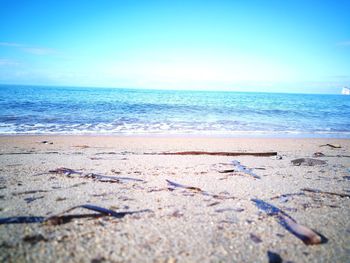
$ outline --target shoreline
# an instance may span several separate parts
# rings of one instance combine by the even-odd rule
[[[117,151],[121,151],[141,153],[156,151],[224,151],[228,152],[243,151],[259,152],[268,151],[280,152],[279,154],[298,151],[311,156],[315,152],[324,150],[328,151],[333,149],[322,149],[319,145],[334,144],[344,145],[344,147],[338,150],[346,152],[347,147],[350,147],[350,140],[339,138],[270,138],[248,137],[244,138],[240,137],[207,137],[196,136],[192,137],[188,136],[131,136],[95,135],[22,135],[18,136],[0,136],[0,145],[3,146],[0,153],[16,146],[24,149],[41,150],[46,149],[50,150],[67,151],[71,151],[80,146],[85,146],[87,151],[91,151],[95,148],[115,149]],[[307,145],[306,149],[302,148],[303,145]]]
[[[350,138],[334,137],[275,137],[273,136],[269,137],[247,136],[243,137],[237,136],[228,136],[194,135],[150,134],[129,135],[99,134],[20,134],[6,135],[0,134],[0,141],[6,141],[6,139],[14,139],[21,138],[29,141],[32,139],[44,140],[45,138],[53,140],[57,139],[61,141],[63,140],[68,141],[72,141],[79,138],[83,140],[103,141],[105,139],[109,139],[113,141],[124,140],[128,141],[137,140],[149,140],[149,142],[156,142],[157,139],[163,140],[178,141],[198,140],[205,141],[237,141],[235,142],[244,141],[277,141],[281,142],[296,141],[339,141],[350,142]]]
[[[275,139],[327,139],[350,139],[350,133],[339,134],[339,133],[296,133],[292,132],[290,133],[278,133],[263,132],[259,133],[253,132],[248,132],[244,133],[239,132],[234,134],[227,134],[187,133],[143,133],[99,133],[32,133],[14,133],[8,134],[4,133],[0,133],[0,137],[27,137],[25,136],[36,137],[48,136],[57,137],[104,137],[109,138],[109,137],[132,138],[141,138],[139,137],[148,138],[197,138],[209,138],[242,139]]]

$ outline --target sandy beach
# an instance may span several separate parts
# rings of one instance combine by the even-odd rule
[[[350,139],[220,138],[195,137],[42,136],[0,136],[0,262],[230,262],[295,262],[350,262]],[[314,231],[321,238],[319,244],[309,245],[291,229],[290,222]],[[213,155],[167,155],[163,153],[185,151],[248,153],[278,153],[270,156],[239,155],[235,156]],[[112,210],[118,213],[107,215],[92,209],[96,206]],[[302,161],[290,162],[300,158],[312,158],[311,167]]]

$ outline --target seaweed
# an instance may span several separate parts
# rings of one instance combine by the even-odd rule
[[[182,185],[178,183],[174,182],[171,181],[166,179],[167,183],[171,186],[175,188],[181,188],[197,192],[204,192],[203,190],[197,187]]]
[[[24,198],[24,200],[28,203],[30,203],[39,199],[45,198],[43,197],[45,196],[41,196],[37,197],[32,197]]]
[[[43,235],[39,234],[35,235],[28,235],[24,236],[22,240],[25,242],[32,244],[35,244],[42,241],[48,241]]]
[[[271,263],[282,263],[283,261],[282,257],[278,254],[274,252],[270,251],[268,251],[267,254],[268,258],[268,262]]]
[[[190,186],[183,185],[166,179],[166,182],[169,184],[170,188],[169,186],[168,190],[172,191],[176,189],[177,188],[181,188],[187,190],[189,190],[195,193],[200,193],[203,195],[212,197],[218,199],[235,199],[235,197],[229,196],[220,195],[216,194],[210,193],[201,189],[201,188]]]
[[[255,203],[255,204],[260,210],[264,212],[269,216],[273,216],[277,219],[279,224],[295,236],[303,241],[305,245],[310,245],[321,244],[326,243],[328,240],[325,236],[305,226],[299,224],[290,216],[286,213],[280,209],[260,199],[252,199],[251,201]]]
[[[258,236],[254,234],[251,233],[250,235],[250,239],[255,243],[261,243],[262,241],[262,239]]]
[[[0,155],[21,155],[36,154],[59,154],[59,152],[55,151],[39,152],[32,151],[28,151],[26,152],[8,152],[0,153]]]
[[[82,177],[87,178],[91,178],[95,180],[97,180],[101,182],[109,182],[113,183],[114,182],[129,181],[144,182],[144,180],[136,178],[126,177],[119,177],[102,175],[94,173],[88,173],[86,174],[82,174]]]
[[[143,154],[158,155],[205,155],[224,156],[252,156],[263,157],[276,156],[277,154],[277,152],[216,152],[196,151],[184,151],[182,152],[171,152],[151,153],[145,153]]]
[[[327,146],[333,148],[341,148],[341,145],[337,144],[323,144],[325,145],[320,145],[320,147],[324,147]]]
[[[114,155],[118,153],[116,152],[99,152],[94,155]]]
[[[326,155],[321,152],[315,152],[313,155],[313,157],[326,157],[324,156]]]
[[[242,212],[245,210],[242,208],[220,208],[222,209],[217,209],[214,211],[219,213],[226,212],[232,211],[235,212]]]
[[[44,222],[46,218],[41,216],[16,216],[18,217],[14,217],[0,218],[0,225],[3,224],[14,224],[31,223],[42,223]]]
[[[278,195],[270,198],[270,200],[279,199],[280,202],[287,202],[289,201],[289,197],[298,196],[305,196],[305,193],[300,192],[298,193],[291,193]]]
[[[54,143],[46,140],[44,140],[42,141],[38,142],[44,144],[48,144],[52,145]]]
[[[228,169],[219,171],[217,172],[221,173],[231,173],[236,171],[232,169]]]
[[[318,189],[306,188],[302,188],[301,191],[309,192],[314,193],[329,195],[339,196],[339,197],[343,198],[345,197],[350,198],[350,195],[349,194],[339,193],[324,191]]]
[[[82,174],[82,172],[79,172],[72,169],[63,167],[59,167],[59,168],[53,170],[49,170],[49,173],[59,174],[63,174],[64,175],[69,176],[73,174],[83,175]]]
[[[67,223],[74,219],[89,218],[96,218],[104,216],[111,216],[117,218],[121,218],[127,215],[132,214],[146,212],[152,212],[151,210],[147,209],[135,211],[131,211],[117,212],[113,210],[94,205],[88,204],[76,206],[64,211],[60,214],[48,217],[36,216],[20,216],[14,217],[0,218],[0,224],[11,224],[34,223],[46,223],[50,225],[58,225]],[[96,213],[90,214],[78,214],[62,215],[71,211],[78,208],[82,208],[94,211],[99,213],[97,215]]]
[[[300,165],[307,166],[323,165],[327,164],[327,162],[323,160],[308,158],[298,158],[300,159],[295,159],[290,162],[295,166],[302,166]]]
[[[221,203],[218,201],[214,201],[216,202],[213,202],[207,205],[208,207],[213,206],[215,206]]]
[[[129,181],[144,182],[144,180],[136,178],[126,177],[107,176],[95,173],[86,173],[63,167],[58,168],[53,170],[49,170],[49,174],[50,173],[65,175],[69,177],[74,174],[78,175],[83,178],[90,178],[101,182],[118,183],[122,182],[123,181]]]
[[[252,169],[248,168],[245,166],[240,164],[240,162],[236,160],[234,160],[235,161],[232,161],[233,166],[234,164],[234,171],[238,172],[242,172],[243,173],[251,176],[257,179],[261,179],[261,177],[255,174]]]
[[[48,190],[27,190],[29,191],[17,192],[12,193],[13,196],[17,196],[21,195],[30,194],[40,193],[49,192]]]

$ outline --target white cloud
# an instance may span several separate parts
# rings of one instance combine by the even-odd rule
[[[208,60],[202,59],[194,59],[188,58],[187,60],[166,62],[160,61],[135,60],[133,61],[120,61],[103,64],[93,68],[98,68],[99,76],[104,76],[104,78],[125,79],[133,80],[138,83],[162,83],[165,85],[177,85],[182,86],[187,84],[191,85],[195,84],[202,85],[206,83],[258,82],[278,82],[287,79],[291,79],[295,77],[295,70],[285,65],[264,60],[254,60],[253,58],[219,59]]]
[[[0,46],[15,47],[21,47],[24,45],[21,44],[9,42],[0,42]]]
[[[20,63],[14,60],[8,59],[4,59],[0,58],[0,66],[16,66],[20,64]]]
[[[23,48],[22,49],[22,50],[28,53],[36,55],[48,55],[56,53],[56,51],[52,49],[48,48],[36,47],[25,47]]]
[[[30,46],[28,45],[18,43],[10,42],[0,42],[0,46],[16,48],[24,52],[29,53],[35,55],[48,55],[57,53],[57,51],[53,49],[45,47]]]

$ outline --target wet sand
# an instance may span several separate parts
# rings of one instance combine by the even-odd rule
[[[0,226],[0,262],[204,262],[266,262],[270,259],[294,262],[350,262],[350,198],[345,195],[350,195],[350,139],[276,139],[254,138],[149,137],[82,136],[0,136],[0,218],[8,218]],[[277,207],[300,224],[316,231],[324,236],[323,244],[307,245],[283,226],[276,215],[262,210],[251,199],[257,199]],[[174,152],[179,151],[238,152],[277,152],[277,156],[264,157],[252,156],[166,155],[153,153]],[[49,218],[56,215],[77,215],[81,216],[60,224],[48,221],[35,223],[10,223],[9,218],[13,220],[19,216]],[[88,204],[127,213],[117,217],[109,216],[96,217],[96,212],[80,208],[62,214],[66,209]],[[311,166],[294,166],[291,161],[298,158],[313,158],[327,163]],[[231,163],[235,160],[250,169],[256,177],[238,169]],[[62,167],[73,169],[78,174],[60,173],[56,169]],[[166,180],[193,188],[173,187]],[[326,156],[312,157],[315,152],[321,152]],[[319,146],[329,144],[342,147]],[[319,190],[322,192],[311,192],[307,189]]]

